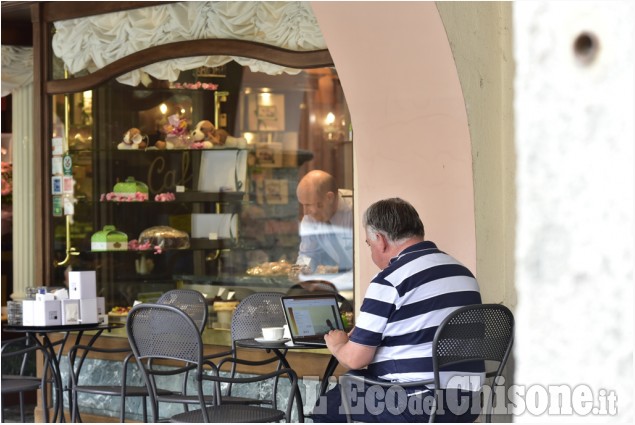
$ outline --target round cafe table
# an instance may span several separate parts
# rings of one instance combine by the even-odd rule
[[[291,344],[289,339],[284,339],[280,341],[266,341],[251,339],[235,340],[236,346],[244,348],[262,349],[275,354],[285,368],[292,369],[286,358],[287,350],[308,349],[324,348],[313,345],[309,345]],[[328,378],[332,376],[339,363],[335,357],[331,355],[321,380],[319,396],[324,395],[328,386]],[[298,412],[300,422],[304,422],[303,402],[299,392],[296,396]]]

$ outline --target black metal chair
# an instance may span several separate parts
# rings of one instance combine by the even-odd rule
[[[196,325],[200,333],[202,334],[206,327],[208,319],[208,307],[207,302],[203,294],[195,290],[183,289],[176,289],[165,292],[157,301],[157,304],[171,305],[180,309],[190,316]]]
[[[352,423],[350,401],[347,395],[351,394],[352,382],[365,385],[377,385],[388,388],[397,385],[403,388],[434,384],[434,397],[429,422],[434,422],[440,397],[438,389],[442,389],[440,375],[444,368],[482,360],[484,366],[493,369],[486,372],[486,378],[493,378],[493,389],[487,396],[485,407],[486,421],[491,423],[492,406],[497,386],[496,383],[501,375],[512,349],[514,336],[514,318],[512,313],[507,307],[497,304],[481,304],[461,307],[446,317],[438,327],[432,343],[432,356],[434,376],[433,380],[398,383],[374,380],[349,372],[340,379],[341,385],[342,403],[347,416],[347,421]]]
[[[207,325],[208,317],[208,304],[203,294],[195,290],[185,289],[174,289],[165,293],[157,300],[157,304],[168,305],[178,308],[189,316],[193,321],[199,330],[199,335],[203,333]],[[198,395],[188,394],[187,390],[189,373],[185,372],[182,377],[182,386],[179,392],[164,390],[157,390],[161,396],[161,402],[168,403],[178,403],[183,404],[183,408],[187,412],[190,404],[199,404]],[[215,404],[215,399],[209,396],[205,398],[207,404]],[[219,354],[213,354],[208,357],[208,359],[214,358],[219,356]]]
[[[78,394],[83,393],[116,397],[121,397],[119,422],[125,422],[126,397],[142,397],[142,413],[143,421],[147,422],[147,401],[148,393],[145,385],[128,385],[127,380],[128,365],[131,363],[132,351],[129,347],[118,349],[111,349],[82,345],[76,345],[69,350],[69,355],[71,385],[70,390],[72,398],[71,422],[81,421],[81,416],[79,412]],[[120,372],[115,378],[118,382],[97,385],[93,383],[84,383],[80,381],[80,375],[86,356],[90,353],[104,353],[124,355]],[[192,318],[201,334],[206,327],[208,316],[207,304],[204,296],[198,291],[183,289],[175,289],[164,293],[156,303],[174,306],[182,310]],[[187,410],[187,404],[197,402],[196,396],[186,396],[187,377],[184,377],[182,390],[178,393],[166,390],[160,390],[161,395],[166,397],[173,396],[174,402],[184,403]]]
[[[335,295],[340,305],[340,312],[353,312],[354,308],[353,303],[342,296],[338,291],[335,285],[330,281],[315,279],[317,280],[312,280],[302,281],[295,284],[288,289],[287,295],[319,294],[322,293],[331,294]]]
[[[153,421],[158,421],[158,403],[165,399],[156,391],[160,387],[159,380],[168,379],[193,370],[199,409],[185,412],[171,417],[171,422],[223,422],[227,423],[244,422],[271,422],[283,420],[289,421],[296,394],[299,393],[296,374],[290,369],[282,369],[254,377],[232,378],[219,376],[217,367],[203,356],[203,342],[196,326],[190,317],[182,311],[172,306],[156,304],[139,304],[131,310],[126,325],[129,341],[137,362],[143,373],[144,380],[150,396]],[[221,383],[230,383],[234,385],[251,384],[284,376],[288,378],[291,384],[285,411],[270,407],[224,403],[220,394]],[[206,406],[206,395],[203,390],[204,380],[212,383],[210,393],[215,397],[216,405]],[[161,367],[160,361],[169,361],[172,367]],[[232,362],[241,363],[240,359],[227,359]]]
[[[253,339],[261,336],[263,327],[281,327],[285,325],[286,321],[282,307],[281,300],[283,294],[274,292],[262,292],[249,295],[240,302],[233,313],[231,327],[232,349],[222,354],[235,359],[239,358],[236,341],[246,339]],[[252,404],[266,404],[270,401],[254,398],[245,398],[233,396],[231,383],[222,397],[231,403]],[[255,366],[262,366],[278,362],[275,369],[279,369],[283,366],[277,356],[273,356],[259,361],[240,360],[244,364]],[[231,366],[230,377],[234,378],[236,373],[236,361]],[[277,380],[274,384],[274,394],[277,389]]]
[[[49,415],[46,392],[47,378],[47,373],[51,366],[49,354],[46,349],[36,344],[34,340],[28,336],[5,341],[2,345],[1,354],[3,369],[1,377],[1,393],[3,401],[6,394],[19,394],[20,414],[21,423],[25,423],[24,400],[24,393],[34,391],[41,389],[43,394],[42,400],[42,404],[45,422],[49,422]],[[29,375],[29,366],[35,367],[36,352],[42,353],[44,361],[44,369],[41,377]],[[8,367],[11,362],[10,358],[16,358],[15,370],[9,371]],[[1,408],[2,412],[2,422],[4,422],[4,401]],[[55,386],[60,383],[54,382]],[[8,373],[4,374],[6,368]]]
[[[71,380],[70,393],[72,398],[71,413],[71,422],[82,422],[79,410],[79,402],[78,397],[79,393],[117,397],[121,397],[119,422],[125,422],[125,414],[126,398],[131,397],[143,397],[142,408],[143,421],[147,423],[147,414],[146,399],[148,396],[145,386],[131,385],[127,384],[128,376],[128,367],[131,363],[132,355],[130,348],[113,349],[94,347],[96,346],[76,345],[69,350],[68,356],[70,365],[69,372]],[[113,355],[119,354],[124,356],[119,374],[113,374],[112,378],[117,382],[112,383],[94,384],[85,383],[80,380],[80,376],[86,358],[89,353],[107,353]]]

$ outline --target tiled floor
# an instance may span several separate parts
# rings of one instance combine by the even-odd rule
[[[14,406],[8,406],[4,407],[3,412],[3,418],[4,422],[9,423],[21,423],[20,417],[20,413],[19,404]],[[35,404],[25,404],[25,423],[34,423],[34,414]]]

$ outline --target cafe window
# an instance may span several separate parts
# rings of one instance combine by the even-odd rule
[[[254,61],[216,60],[212,57],[196,68],[171,70],[169,78],[159,78],[151,72],[165,62],[150,63],[134,71],[114,76],[88,90],[57,93],[51,96],[50,136],[51,166],[51,212],[55,286],[63,286],[68,270],[96,270],[99,295],[106,298],[108,308],[131,305],[135,300],[150,301],[174,287],[191,287],[213,297],[238,299],[254,291],[287,292],[302,280],[329,280],[347,299],[353,296],[352,235],[343,247],[351,261],[344,268],[328,260],[294,274],[301,242],[300,225],[304,212],[296,195],[298,183],[310,170],[323,170],[335,178],[339,200],[352,208],[353,170],[353,125],[335,67],[287,68],[272,75],[262,71],[274,66],[254,65]],[[68,80],[69,57],[63,66],[59,57],[51,68],[53,80],[60,77],[60,69],[65,69]],[[75,71],[69,78],[91,74],[84,69]],[[58,39],[56,45],[69,47]]]

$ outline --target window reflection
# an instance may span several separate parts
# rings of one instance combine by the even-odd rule
[[[340,204],[352,208],[352,127],[344,95],[335,70],[331,68],[304,70],[295,75],[271,76],[254,72],[230,62],[221,73],[182,72],[177,82],[152,81],[146,86],[128,87],[113,80],[91,92],[70,94],[70,115],[64,118],[64,96],[53,96],[54,122],[68,119],[68,150],[72,157],[77,202],[71,235],[72,244],[81,254],[73,257],[73,269],[98,269],[100,292],[110,305],[131,305],[134,300],[171,289],[177,284],[284,291],[301,280],[315,279],[334,280],[337,287],[352,296],[352,231],[343,247],[351,261],[343,265],[322,259],[305,271],[295,268],[301,248],[300,224],[306,214],[297,197],[298,183],[312,170],[321,170],[333,177],[336,196],[345,198]],[[152,267],[140,274],[134,253],[103,255],[91,251],[90,237],[106,225],[114,225],[131,240],[137,239],[142,231],[153,226],[164,225],[193,235],[193,215],[227,215],[231,224],[227,243],[217,241],[214,248],[197,248],[193,242],[191,250],[167,250],[160,255],[144,255],[152,260]],[[206,177],[200,166],[208,151],[228,147],[245,153],[245,182],[227,189],[240,192],[237,198],[222,196],[212,201],[201,198],[149,206],[100,202],[100,195],[113,191],[114,185],[131,177],[150,186],[150,201],[157,192],[177,192],[177,185],[195,193]],[[194,146],[193,131],[202,120],[214,122],[216,142],[209,146]],[[55,257],[64,258],[65,219],[54,216]],[[129,152],[117,149],[132,128],[138,129],[145,139],[139,150]],[[179,135],[181,144],[170,143],[170,123],[183,123],[188,128]],[[241,167],[237,161],[232,174]],[[63,282],[62,270],[56,278]]]

